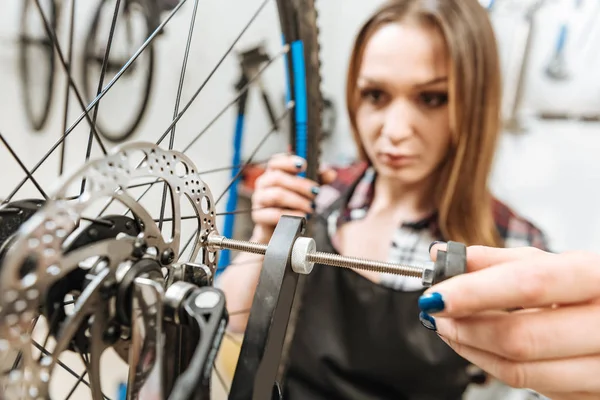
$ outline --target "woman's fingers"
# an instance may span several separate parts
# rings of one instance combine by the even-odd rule
[[[458,354],[479,367],[497,379],[512,387],[519,388],[529,388],[542,393],[560,393],[579,392],[600,393],[600,380],[597,375],[600,370],[600,356],[592,356],[576,358],[531,362],[516,362],[476,348],[458,343],[440,336]]]
[[[320,182],[322,185],[326,185],[330,184],[334,181],[337,176],[337,172],[334,169],[325,167],[321,169],[320,174]]]
[[[423,311],[445,316],[462,317],[489,310],[502,310],[518,308],[546,307],[555,304],[563,305],[586,302],[600,297],[600,256],[592,253],[575,252],[559,254],[540,253],[539,255],[489,267],[478,271],[453,277],[430,288],[419,300],[419,305]]]
[[[527,259],[531,257],[536,257],[545,254],[552,254],[536,248],[530,247],[508,248],[498,248],[483,246],[469,246],[467,250],[467,272],[473,272],[496,265],[519,260]],[[437,258],[437,252],[441,250],[445,251],[447,246],[444,242],[433,244],[430,249],[430,256],[434,262]]]
[[[451,341],[491,353],[509,360],[518,361],[534,361],[583,356],[590,354],[600,354],[600,337],[589,332],[600,332],[600,303],[575,306],[511,312],[498,312],[458,319],[444,318],[435,318],[438,333]]]
[[[306,214],[313,212],[312,204],[312,200],[309,199],[287,189],[279,186],[272,186],[256,191],[253,195],[253,209],[258,209],[268,207],[272,207],[295,210],[303,212]]]
[[[302,157],[282,153],[274,155],[270,158],[267,164],[267,169],[278,170],[284,171],[293,174],[298,174],[306,169],[306,162]]]
[[[283,153],[274,155],[269,161],[267,165],[267,169],[274,170],[280,170],[295,175],[306,170],[306,160],[300,157]],[[319,175],[319,184],[326,185],[332,183],[338,175],[333,168],[324,165],[320,168]]]
[[[252,212],[252,218],[258,226],[258,224],[269,226],[276,226],[280,218],[284,215],[300,217],[306,217],[306,214],[300,211],[288,209],[276,208],[261,208],[263,209],[258,209]]]
[[[259,177],[256,182],[256,191],[260,191],[266,188],[275,187],[280,187],[309,199],[313,200],[319,192],[319,188],[317,183],[308,179],[301,177],[292,175],[281,170],[267,170],[264,174]]]

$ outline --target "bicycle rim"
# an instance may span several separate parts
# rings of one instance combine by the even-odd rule
[[[114,117],[109,110],[104,110],[96,121],[99,133],[108,141],[116,143],[123,142],[135,134],[146,113],[152,92],[152,87],[154,75],[154,46],[150,46],[132,66],[131,73],[137,79],[136,72],[142,74],[139,88],[133,85],[126,95],[134,105],[127,116],[121,116],[116,123],[112,121]],[[98,6],[86,37],[82,71],[83,86],[87,101],[92,100],[95,96],[99,77],[102,72],[102,63],[104,56],[101,46],[105,46],[106,35],[102,35],[99,29],[108,22],[106,16],[112,17],[111,12],[113,7],[111,1],[101,1]],[[153,10],[146,4],[134,4],[133,10],[129,4],[133,3],[125,1],[121,7],[129,7],[128,13],[120,9],[121,28],[127,31],[135,18],[145,18],[144,29],[145,34],[140,41],[140,45],[152,31],[153,25],[151,19]],[[113,77],[120,67],[131,55],[124,53],[114,59],[114,51],[112,56],[109,55],[109,65],[107,73],[108,80]],[[123,77],[121,87],[125,84]],[[135,50],[138,46],[131,48]]]
[[[50,113],[54,85],[55,57],[51,42],[47,39],[41,40],[32,35],[28,30],[31,25],[27,18],[31,9],[35,7],[32,0],[27,0],[23,2],[21,19],[20,23],[21,31],[19,50],[19,58],[20,76],[22,87],[22,97],[26,115],[31,128],[36,131],[42,130]],[[56,6],[52,0],[45,11],[52,26],[56,28]],[[41,22],[39,17],[33,21]],[[31,54],[33,49],[38,54]]]

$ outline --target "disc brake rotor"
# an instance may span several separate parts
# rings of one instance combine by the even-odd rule
[[[158,262],[163,254],[169,254],[170,263],[180,257],[181,200],[187,198],[197,217],[197,238],[188,260],[204,265],[213,275],[216,267],[216,252],[205,247],[208,234],[215,231],[215,216],[212,194],[200,177],[192,161],[182,153],[162,149],[152,143],[128,143],[116,148],[104,158],[90,162],[63,182],[55,193],[39,210],[20,226],[5,254],[0,270],[0,354],[16,349],[22,352],[22,369],[1,378],[8,398],[47,398],[51,372],[61,352],[69,349],[82,325],[88,324],[91,332],[90,382],[93,396],[99,394],[97,370],[100,355],[109,346],[102,341],[112,314],[107,297],[116,298],[118,290],[117,271],[121,265],[133,265],[148,254],[139,254],[140,239],[146,248],[153,248]],[[97,201],[104,198],[116,200],[130,209],[139,225],[118,235],[107,234],[85,243],[78,228],[85,212]],[[46,305],[49,298],[55,299],[72,289],[83,289],[74,306],[74,314],[62,317],[61,328],[55,331],[57,343],[52,354],[38,359],[32,353],[31,322],[43,306],[48,316],[61,310]],[[169,188],[172,208],[172,234],[166,240],[150,215],[127,191],[131,181],[141,178],[161,179]],[[80,264],[92,258],[98,259],[85,285],[81,285]],[[74,200],[68,198],[68,188],[83,179],[87,182],[85,192]],[[75,276],[75,283],[64,283]],[[89,229],[83,233],[89,236]]]

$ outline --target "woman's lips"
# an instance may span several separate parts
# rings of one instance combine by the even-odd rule
[[[401,167],[409,164],[413,162],[416,158],[415,156],[387,153],[379,153],[379,159],[385,164],[394,167]]]

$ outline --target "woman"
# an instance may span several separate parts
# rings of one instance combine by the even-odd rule
[[[433,314],[424,316],[444,341],[458,353],[491,374],[512,386],[530,388],[554,400],[583,400],[600,398],[600,338],[597,333],[600,326],[600,255],[588,252],[569,252],[553,254],[531,248],[505,249],[471,246],[467,252],[467,266],[470,273],[443,282],[427,291],[419,302],[424,312]],[[437,245],[432,247],[432,259],[438,251],[444,245]],[[437,299],[438,306],[431,308],[432,299]],[[511,312],[505,310],[516,308],[524,309]]]
[[[487,185],[499,129],[500,89],[499,64],[494,34],[486,13],[476,0],[395,0],[382,5],[359,31],[350,60],[347,81],[347,109],[362,162],[345,169],[323,171],[323,187],[294,175],[304,168],[302,161],[290,156],[274,157],[258,181],[253,199],[254,241],[267,243],[281,214],[311,215],[319,250],[393,262],[428,262],[430,242],[443,239],[490,246],[545,246],[542,233],[491,196]],[[287,399],[460,399],[471,381],[468,362],[454,353],[435,333],[424,330],[417,319],[417,300],[423,292],[418,280],[367,272],[316,266],[306,281],[303,302],[290,351],[290,361],[284,385]],[[249,309],[261,267],[227,268],[220,280],[230,310]],[[247,316],[231,316],[230,329],[244,331]],[[236,263],[246,263],[254,257],[241,255]]]

